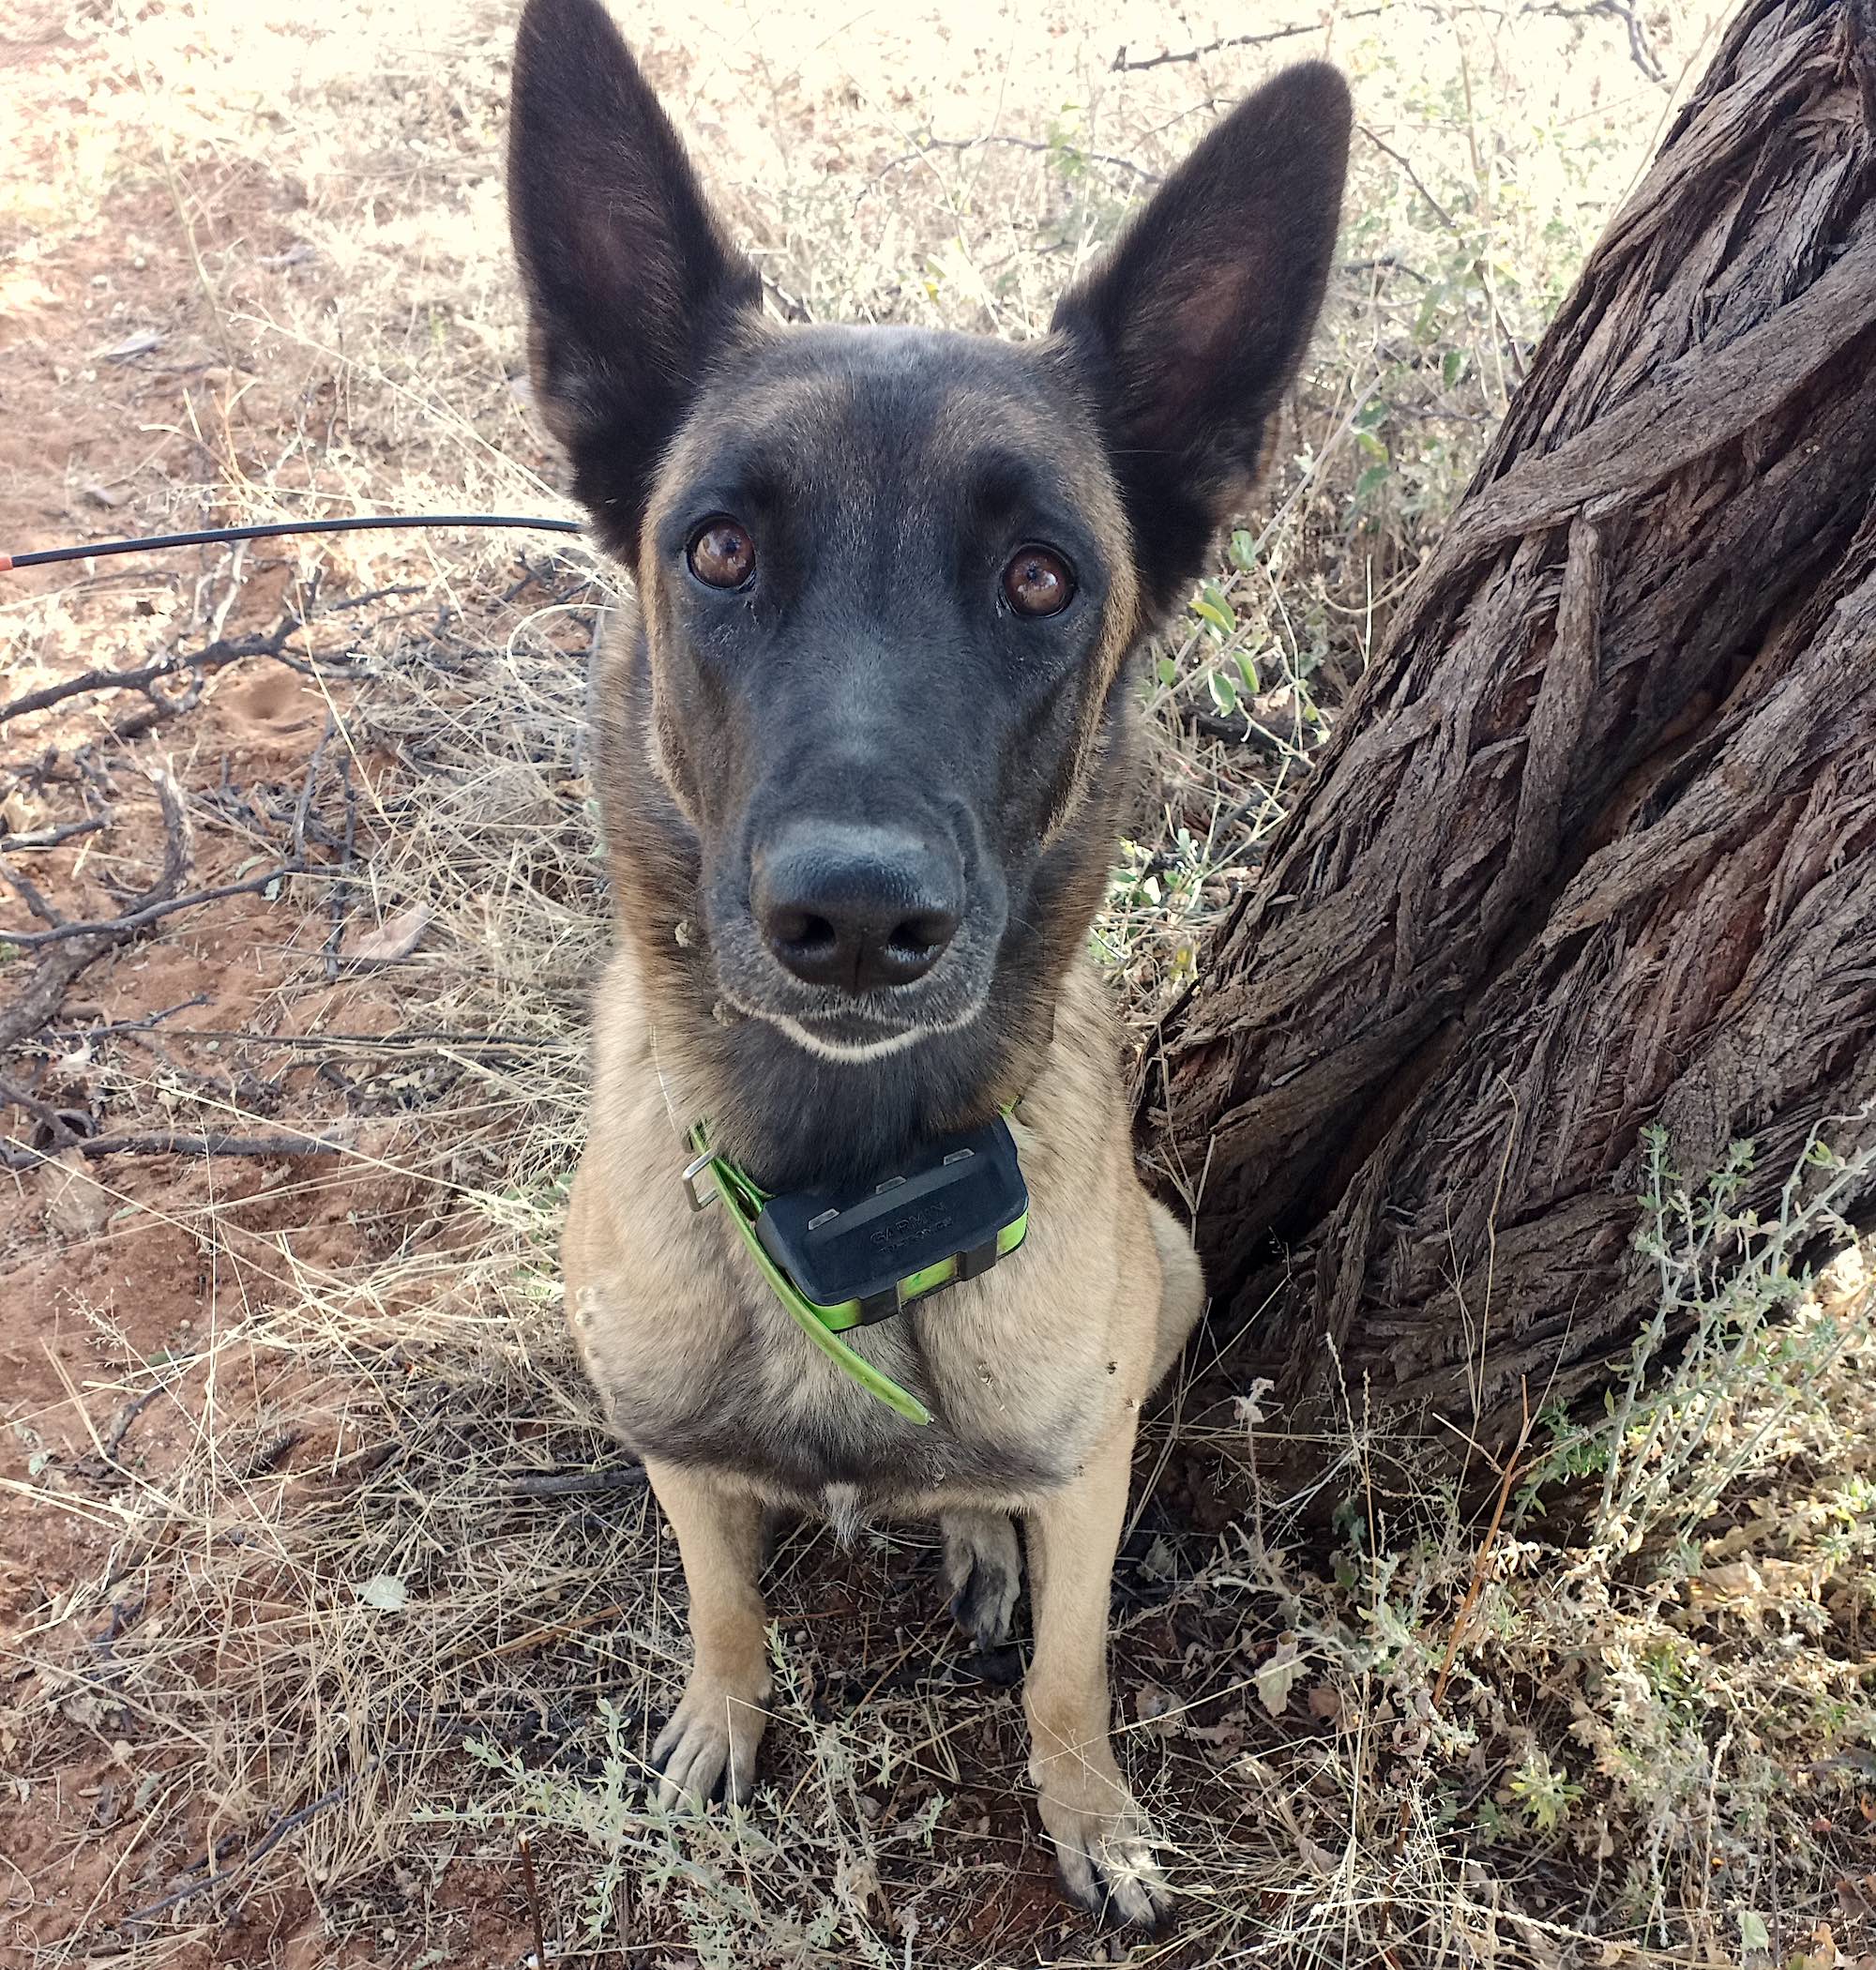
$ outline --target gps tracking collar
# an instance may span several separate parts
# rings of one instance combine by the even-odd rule
[[[761,1190],[734,1162],[711,1151],[704,1123],[690,1130],[694,1155],[682,1178],[694,1211],[719,1197],[773,1293],[810,1340],[875,1397],[920,1426],[933,1419],[923,1404],[838,1338],[848,1329],[887,1319],[958,1281],[978,1277],[1021,1247],[1028,1229],[1028,1196],[1007,1120],[1003,1115],[985,1128],[935,1140],[886,1178],[837,1190],[801,1190],[771,1196]]]

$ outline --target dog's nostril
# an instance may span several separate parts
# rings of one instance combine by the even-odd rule
[[[888,952],[914,961],[933,957],[950,942],[956,932],[957,920],[950,913],[934,912],[905,919],[895,927],[886,941]]]
[[[779,938],[792,944],[806,952],[830,951],[840,940],[834,926],[825,917],[811,914],[801,914],[793,927],[781,929],[779,932]]]

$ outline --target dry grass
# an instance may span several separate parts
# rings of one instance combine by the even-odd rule
[[[42,1962],[71,1962],[105,1941],[135,1970],[235,1945],[224,1921],[283,1898],[303,1932],[406,1963],[516,1959],[526,1926],[515,1837],[535,1833],[552,1955],[745,1966],[1109,1961],[1107,1943],[1058,1907],[1029,1822],[1007,1664],[961,1662],[942,1620],[932,1534],[881,1529],[844,1554],[810,1527],[790,1533],[770,1574],[779,1686],[765,1789],[750,1814],[673,1823],[644,1803],[641,1761],[683,1661],[682,1578],[655,1512],[604,1440],[561,1335],[552,1240],[582,1117],[583,992],[601,947],[603,907],[578,731],[582,663],[604,576],[584,553],[485,541],[422,537],[76,581],[5,605],[8,685],[205,632],[264,574],[285,592],[414,591],[347,619],[318,811],[334,828],[350,774],[360,852],[338,902],[366,923],[422,903],[431,928],[379,1007],[402,1040],[317,1043],[346,1077],[359,1148],[239,1199],[113,1196],[185,1229],[232,1281],[226,1311],[158,1358],[105,1303],[89,1315],[120,1365],[113,1405],[150,1395],[178,1431],[174,1455],[104,1474],[42,1460],[22,1482],[100,1533],[95,1570],[56,1584],[2,1721],[28,1796],[84,1748],[116,1742],[132,1843]],[[1833,1962],[1870,1937],[1870,1493],[1876,1454],[1868,1290],[1849,1270],[1808,1291],[1792,1266],[1829,1199],[1793,1192],[1794,1227],[1766,1238],[1662,1173],[1657,1205],[1664,1294],[1709,1296],[1712,1328],[1672,1372],[1639,1357],[1628,1405],[1596,1431],[1539,1418],[1497,1523],[1423,1476],[1409,1446],[1355,1411],[1306,1499],[1263,1494],[1251,1365],[1227,1361],[1242,1398],[1191,1413],[1179,1393],[1147,1432],[1115,1632],[1123,1758],[1161,1828],[1182,1898],[1179,1930],[1137,1962]],[[107,527],[318,508],[559,508],[513,371],[521,344],[496,182],[508,9],[198,4],[77,13],[83,108],[33,79],[63,150],[18,174],[6,291],[29,311],[100,207],[146,215],[121,248],[170,269],[160,306],[120,266],[98,340],[159,326],[180,404],[126,472]],[[1621,10],[1400,5],[1351,10],[1326,41],[1355,73],[1363,117],[1339,292],[1262,508],[1151,663],[1157,771],[1097,942],[1142,1026],[1256,862],[1572,270],[1648,150],[1670,93],[1640,66]],[[1122,72],[1111,62],[1305,21],[1304,10],[1094,12],[1060,4],[972,14],[715,6],[629,21],[778,297],[812,313],[1035,332],[1067,276],[1226,97],[1324,33]],[[267,920],[267,1003],[219,1074],[169,1072],[148,1050],[100,1045],[92,1069],[116,1113],[265,1120],[236,1068],[316,1030],[334,876],[295,882]],[[1672,84],[1709,25],[1696,3],[1647,9],[1642,50]],[[338,1189],[354,1200],[349,1242],[295,1238]],[[477,1897],[503,1908],[500,1947],[475,1928]]]

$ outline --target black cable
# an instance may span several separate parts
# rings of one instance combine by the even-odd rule
[[[11,555],[0,553],[0,572],[41,565],[133,553],[284,536],[380,529],[438,526],[525,528],[573,533],[582,531],[582,523],[561,519],[483,514],[453,515],[425,516],[369,516],[263,523],[46,549]]]

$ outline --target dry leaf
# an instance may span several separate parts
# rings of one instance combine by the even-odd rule
[[[1248,1390],[1233,1399],[1234,1415],[1237,1421],[1248,1431],[1265,1423],[1268,1419],[1262,1404],[1276,1385],[1269,1377],[1258,1377]]]
[[[1308,1835],[1298,1830],[1295,1835],[1299,1854],[1307,1867],[1319,1878],[1325,1879],[1332,1877],[1337,1871],[1336,1856]]]
[[[92,1174],[80,1151],[71,1148],[45,1167],[46,1201],[43,1217],[48,1229],[62,1239],[80,1239],[96,1235],[105,1225],[114,1202],[111,1193]]]
[[[359,937],[343,954],[349,962],[367,963],[387,963],[402,961],[413,952],[434,916],[430,904],[419,902],[386,920],[382,925]]]
[[[150,330],[136,331],[118,344],[101,352],[104,359],[121,362],[150,352],[161,344],[163,338],[159,333]]]
[[[1286,1708],[1294,1684],[1304,1674],[1307,1665],[1300,1656],[1298,1638],[1287,1630],[1279,1639],[1272,1657],[1253,1674],[1259,1698],[1271,1717],[1280,1716]]]
[[[1136,1715],[1141,1724],[1162,1735],[1171,1735],[1179,1728],[1179,1702],[1160,1685],[1144,1681],[1137,1691],[1135,1705]]]

